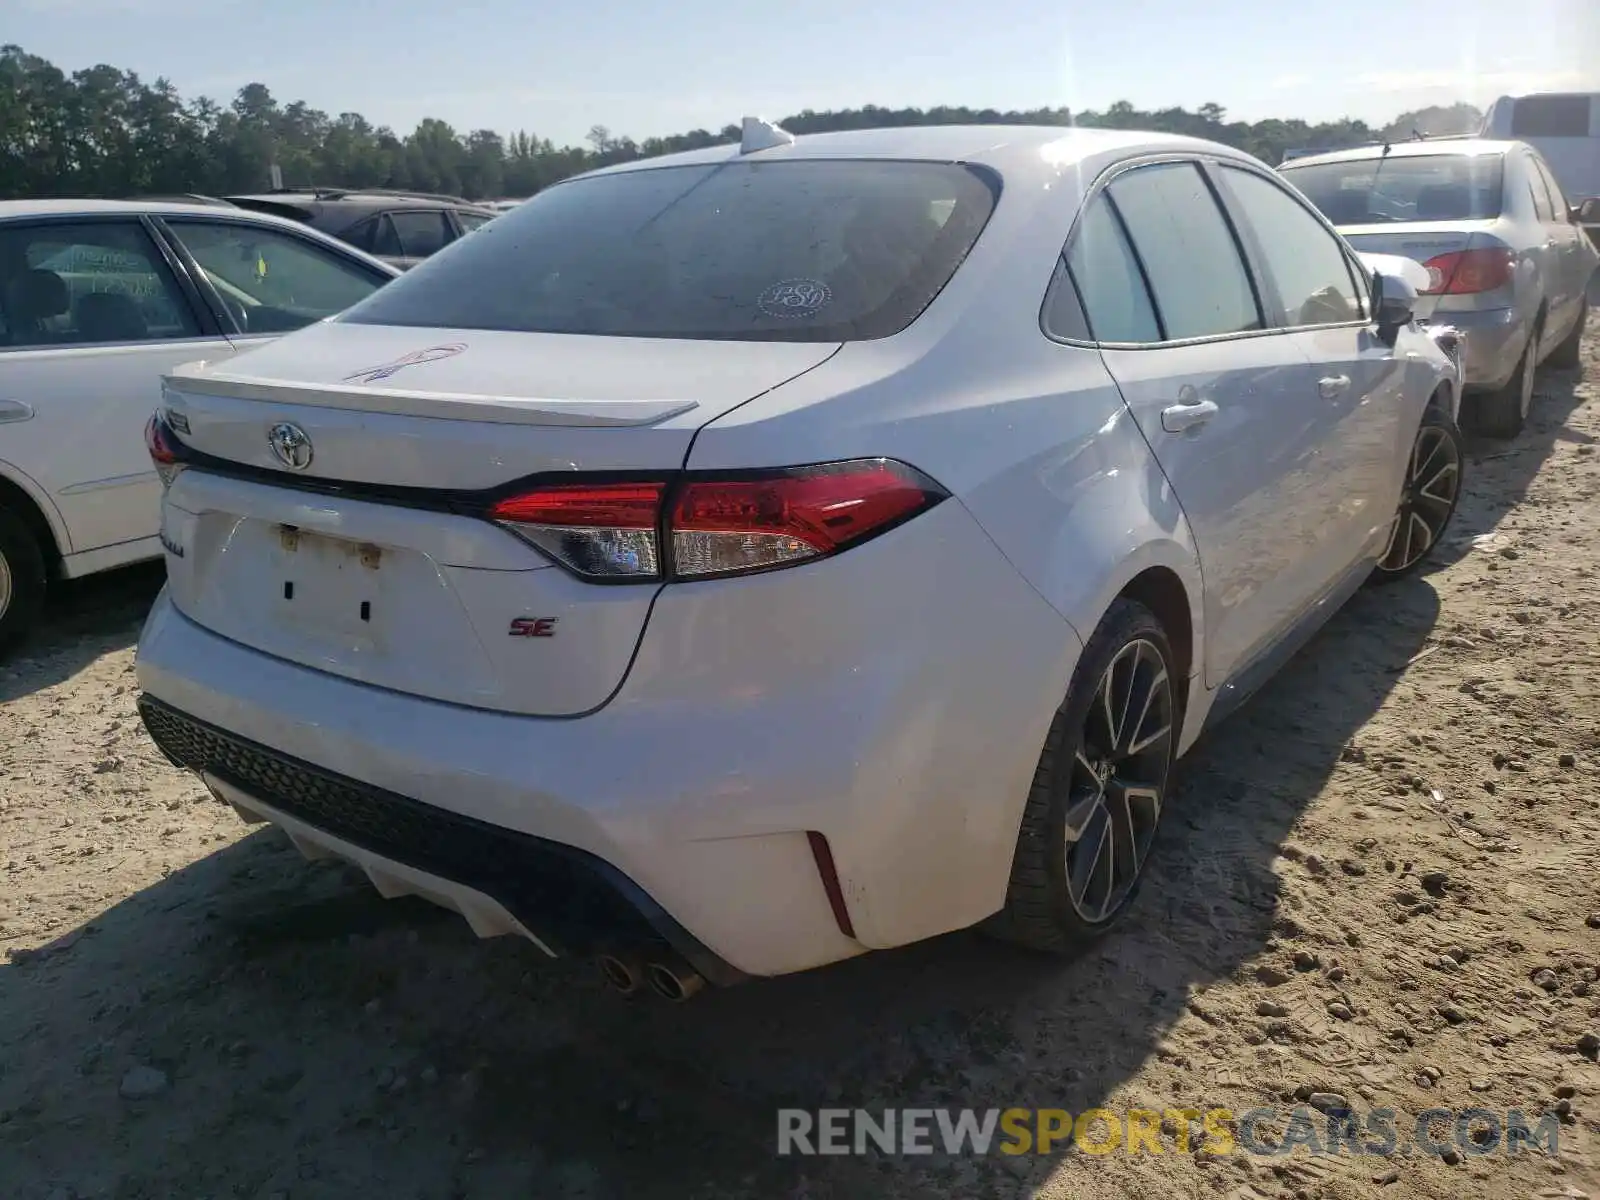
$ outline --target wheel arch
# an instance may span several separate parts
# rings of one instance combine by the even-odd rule
[[[62,558],[71,551],[71,543],[60,515],[41,488],[22,471],[6,461],[0,460],[0,505],[15,512],[37,539],[48,570],[53,573],[59,568]]]
[[[1440,381],[1430,397],[1426,407],[1440,411],[1450,416],[1451,420],[1459,422],[1463,388],[1461,381],[1445,379]]]
[[[1184,733],[1178,746],[1180,755],[1193,740],[1194,718],[1204,715],[1204,643],[1205,632],[1202,567],[1185,525],[1180,532],[1184,541],[1166,540],[1145,543],[1126,556],[1110,575],[1092,619],[1079,628],[1086,640],[1118,599],[1130,599],[1151,610],[1166,631],[1183,684],[1179,689]]]
[[[1118,597],[1135,601],[1151,611],[1163,627],[1174,655],[1180,678],[1188,679],[1194,672],[1194,631],[1188,591],[1179,575],[1169,567],[1157,565],[1146,568],[1128,582],[1118,593]]]

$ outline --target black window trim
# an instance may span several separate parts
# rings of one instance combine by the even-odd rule
[[[150,214],[138,211],[117,213],[53,213],[21,216],[0,221],[0,229],[29,228],[48,225],[133,225],[139,227],[156,249],[158,257],[154,265],[167,268],[170,282],[176,285],[175,300],[188,312],[198,331],[194,336],[91,342],[49,343],[32,346],[0,345],[0,354],[23,353],[114,347],[135,347],[194,344],[227,338],[227,328],[216,319],[187,263],[175,255]]]
[[[169,256],[180,260],[198,294],[202,296],[223,336],[246,338],[263,338],[284,336],[282,332],[255,333],[239,328],[231,313],[201,266],[169,224],[222,224],[254,229],[265,229],[323,251],[365,274],[378,278],[378,288],[392,279],[345,249],[343,244],[331,238],[326,241],[306,235],[301,228],[243,218],[235,214],[194,215],[186,214],[157,214],[150,218],[151,227]]]
[[[1277,328],[1286,333],[1327,329],[1362,328],[1370,325],[1370,292],[1357,285],[1351,266],[1348,243],[1320,210],[1301,198],[1270,171],[1255,169],[1239,163],[1214,161],[1207,166],[1216,173],[1216,188],[1224,197],[1223,203],[1235,225],[1247,242],[1252,273],[1259,276],[1272,297]],[[1313,219],[1339,250],[1356,297],[1362,301],[1363,316],[1345,321],[1291,325],[1287,306],[1268,267],[1265,253],[1251,225],[1245,220],[1242,205],[1229,186],[1225,171],[1234,170],[1257,177],[1276,189]]]
[[[1058,344],[1084,348],[1143,351],[1157,350],[1287,334],[1293,330],[1271,325],[1267,320],[1260,283],[1251,262],[1239,242],[1239,234],[1206,169],[1211,163],[1250,166],[1241,160],[1210,155],[1158,152],[1123,160],[1105,169],[1090,185],[1077,209],[1060,253],[1062,264],[1090,205],[1108,192],[1109,185],[1122,175],[1141,168],[1176,163],[1189,164],[1198,170],[1228,229],[1255,300],[1261,329],[1151,342],[1118,342],[1095,339],[1082,298],[1081,288],[1068,269],[1058,272],[1070,280],[1085,314],[1085,325],[1092,335],[1088,341],[1052,333],[1046,319],[1051,292],[1058,283],[1054,272],[1039,311],[1039,327],[1044,337]],[[1139,267],[1151,308],[1157,315],[1159,330],[1164,336],[1165,329],[1136,244],[1127,233],[1119,212],[1113,211]]]

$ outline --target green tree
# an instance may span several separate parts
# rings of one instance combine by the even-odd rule
[[[529,196],[560,180],[593,167],[738,141],[738,125],[636,141],[597,123],[580,146],[561,146],[524,130],[504,135],[480,128],[463,135],[441,120],[425,118],[405,137],[352,111],[333,117],[298,101],[282,106],[263,83],[248,83],[225,106],[203,96],[186,103],[166,79],[147,84],[133,73],[103,64],[69,75],[16,45],[0,46],[0,197],[88,195],[121,196],[152,192],[226,193],[264,189],[276,164],[287,185],[410,188],[476,197]],[[1298,120],[1230,121],[1222,105],[1144,110],[1123,99],[1103,110],[1075,112],[1061,107],[1003,111],[943,105],[927,109],[870,106],[836,111],[803,110],[780,121],[795,134],[884,127],[960,124],[1033,124],[1155,130],[1212,139],[1246,150],[1275,165],[1290,148],[1335,148],[1423,131],[1432,134],[1475,130],[1480,114],[1468,104],[1406,112],[1379,132],[1354,119],[1314,124]]]

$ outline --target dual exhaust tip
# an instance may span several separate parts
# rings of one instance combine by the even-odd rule
[[[645,986],[662,998],[675,1003],[685,1002],[703,990],[706,980],[686,964],[668,961],[646,961],[629,955],[601,954],[597,961],[603,982],[614,991],[622,995],[633,995]]]

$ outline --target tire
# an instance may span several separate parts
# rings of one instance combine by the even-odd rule
[[[1420,423],[1414,439],[1402,495],[1384,554],[1366,582],[1377,585],[1396,582],[1416,574],[1436,551],[1458,506],[1464,470],[1465,448],[1462,435],[1447,411],[1431,403]]]
[[[1571,332],[1550,355],[1547,360],[1547,364],[1558,369],[1569,370],[1579,368],[1582,363],[1582,341],[1584,336],[1589,308],[1588,301],[1585,297]]]
[[[1502,387],[1479,397],[1473,412],[1476,431],[1493,438],[1510,439],[1520,435],[1531,405],[1538,362],[1537,350],[1542,334],[1543,319],[1542,315],[1536,323],[1509,381]]]
[[[46,582],[43,556],[37,541],[25,523],[9,509],[0,508],[0,658],[16,646],[31,631],[43,606]]]
[[[1128,908],[1142,879],[1164,806],[1181,722],[1181,680],[1174,680],[1174,657],[1162,625],[1144,605],[1121,598],[1114,603],[1087,644],[1075,670],[1068,696],[1054,716],[1024,810],[1005,906],[985,927],[990,934],[1036,950],[1067,954],[1108,931]],[[1090,851],[1113,833],[1112,814],[1125,814],[1106,855]],[[1113,737],[1111,712],[1123,708],[1121,738]],[[1102,686],[1110,680],[1114,704],[1105,704]],[[1147,744],[1137,754],[1127,755],[1141,740]],[[1139,717],[1127,711],[1143,703]],[[1069,834],[1069,821],[1081,836]]]

